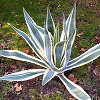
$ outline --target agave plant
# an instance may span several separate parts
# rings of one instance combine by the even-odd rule
[[[41,75],[43,75],[43,78],[42,85],[44,85],[56,76],[59,77],[62,82],[70,93],[71,94],[76,98],[79,100],[91,100],[90,96],[79,86],[76,84],[75,84],[66,77],[65,78],[64,72],[70,70],[74,68],[79,67],[90,62],[94,60],[100,56],[100,43],[88,50],[84,53],[78,57],[74,59],[70,60],[71,50],[75,38],[76,32],[76,24],[75,20],[76,10],[76,4],[75,4],[67,20],[66,21],[64,16],[63,21],[63,29],[61,34],[60,36],[59,27],[59,23],[55,28],[55,25],[49,9],[47,9],[47,15],[46,20],[44,24],[44,28],[41,27],[37,25],[34,21],[29,15],[23,7],[23,11],[25,19],[28,29],[30,33],[29,35],[26,34],[22,31],[16,28],[10,24],[13,29],[20,35],[24,38],[27,43],[36,54],[39,57],[37,58],[33,57],[20,51],[14,50],[0,50],[0,55],[5,57],[17,60],[30,62],[40,66],[40,67],[44,67],[41,69],[34,69],[26,70],[10,74],[0,77],[0,80],[20,81],[23,81],[31,79]]]

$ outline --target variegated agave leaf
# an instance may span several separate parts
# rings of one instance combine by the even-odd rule
[[[6,75],[2,77],[0,77],[0,80],[4,80],[17,81],[23,81],[31,79],[41,75],[44,74],[45,70],[43,69],[33,69],[31,70],[26,70],[14,73]]]
[[[64,13],[63,16],[63,29],[60,39],[60,41],[68,40],[72,35],[72,33],[73,35],[76,29],[75,14],[76,16],[76,4],[75,4],[70,14],[67,19],[66,21],[65,18]]]
[[[17,60],[30,62],[36,64],[45,68],[48,68],[48,66],[42,61],[38,59],[27,54],[17,50],[0,50],[0,56],[1,54],[4,58],[5,57]]]
[[[56,68],[53,62],[52,51],[52,43],[50,33],[47,29],[45,24],[44,26],[45,28],[45,44],[44,42],[45,46],[44,46],[47,59],[48,63],[50,64],[50,68],[55,71],[56,69]]]
[[[80,100],[91,100],[90,96],[79,86],[75,84],[66,77],[65,76],[63,73],[68,70],[70,70],[74,68],[79,67],[92,61],[99,57],[100,57],[100,43],[93,47],[88,50],[84,53],[78,57],[74,59],[70,60],[71,50],[73,43],[75,39],[76,33],[76,24],[75,20],[76,10],[76,2],[75,4],[67,20],[66,20],[64,14],[63,25],[63,30],[60,37],[59,28],[59,23],[55,28],[55,25],[49,9],[48,7],[47,12],[46,22],[43,28],[37,25],[34,21],[29,15],[23,7],[23,11],[26,23],[30,34],[28,36],[27,34],[11,25],[10,25],[18,34],[24,38],[27,43],[36,54],[39,57],[37,58],[33,57],[20,51],[16,50],[0,50],[0,54],[1,56],[17,60],[31,62],[29,63],[33,63],[44,68],[45,69],[38,69],[26,70],[10,74],[0,77],[0,80],[22,81],[28,80],[34,78],[38,76],[43,75],[43,78],[42,85],[44,85],[50,81],[50,80],[56,76],[59,77],[62,82],[70,93],[71,94],[77,99]]]
[[[55,29],[55,25],[52,17],[48,6],[47,11],[47,15],[46,22],[46,26],[49,32],[53,35],[54,35]]]
[[[75,84],[67,78],[63,75],[65,74],[59,74],[58,76],[67,89],[70,93],[71,94],[77,99],[80,100],[91,100],[90,96],[79,86]]]
[[[58,26],[56,26],[54,34],[54,36],[53,40],[54,38],[53,42],[53,46],[54,46],[60,41],[60,37],[59,26],[59,21],[57,25]]]
[[[54,63],[57,68],[60,68],[63,64],[64,63],[63,60],[65,60],[65,53],[66,41],[62,41],[64,42],[59,42],[55,45],[54,52]]]
[[[23,9],[25,20],[29,30],[30,34],[30,35],[34,41],[34,42],[38,43],[36,44],[40,46],[43,51],[44,47],[44,41],[43,43],[44,39],[43,37],[44,35],[43,34],[45,33],[40,32],[36,26],[36,24],[35,23],[25,10],[26,9]]]

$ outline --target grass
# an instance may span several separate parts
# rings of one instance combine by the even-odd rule
[[[46,96],[42,99],[45,100],[63,100],[62,94],[54,94],[50,96]]]
[[[22,11],[22,7],[24,7],[29,13],[38,25],[43,26],[46,15],[46,11],[48,4],[49,6],[52,14],[56,23],[58,20],[61,21],[62,17],[62,12],[64,12],[66,17],[67,18],[73,6],[73,1],[71,0],[37,0],[29,0],[1,0],[0,3],[0,35],[2,35],[2,38],[0,38],[0,44],[3,43],[7,43],[8,39],[12,41],[10,45],[6,44],[4,48],[0,48],[3,49],[7,49],[11,48],[15,49],[22,50],[25,48],[29,48],[28,47],[26,43],[22,38],[21,40],[20,36],[15,33],[7,23],[9,23],[8,22],[12,24],[16,27],[22,30],[28,34],[30,34],[29,33],[26,26]],[[90,3],[94,3],[90,0],[85,0],[82,6],[82,1],[80,0],[78,0],[77,5],[77,16],[76,14],[77,21],[77,34],[83,33],[80,37],[76,36],[76,41],[73,47],[72,59],[73,58],[80,54],[81,54],[80,49],[81,47],[86,48],[88,49],[94,45],[98,43],[96,42],[91,40],[95,37],[100,35],[99,29],[100,27],[100,13],[98,16],[99,4],[99,0],[96,0],[97,3],[92,7],[93,6],[86,6]],[[84,79],[83,74],[84,76],[86,72],[87,74],[87,66],[82,66],[84,67],[76,68],[77,72],[74,73],[76,77],[81,78],[79,79]],[[62,100],[62,96],[59,94],[55,94],[51,96],[44,97],[44,100]],[[0,75],[2,73],[1,69],[0,71]],[[0,95],[0,99],[2,97],[1,93]],[[8,65],[10,62],[9,61],[8,59]],[[61,28],[62,27],[61,23],[60,21]],[[6,87],[5,85],[4,89]],[[99,60],[98,61],[99,63]]]

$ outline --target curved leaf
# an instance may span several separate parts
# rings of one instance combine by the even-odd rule
[[[100,49],[100,43],[96,45],[91,48],[81,55],[70,61],[69,61],[68,65],[71,66],[69,65],[73,64],[79,60],[86,55],[95,51],[99,49]]]
[[[35,46],[36,50],[40,52],[38,53],[45,59],[47,59],[45,53],[46,52],[42,49],[41,48],[40,44],[39,46],[38,43],[30,36],[31,43],[32,42]]]
[[[39,76],[43,74],[45,70],[43,69],[34,69],[30,70],[26,70],[14,73],[6,75],[5,75],[2,77],[0,77],[0,80],[6,80],[9,81],[7,80],[12,81],[23,81],[31,79]]]
[[[43,67],[47,68],[47,65],[42,61],[29,55],[27,55],[27,54],[20,51],[14,50],[0,50],[0,55],[4,56],[5,57],[17,60],[30,62],[38,65]]]
[[[59,74],[58,76],[67,89],[70,93],[72,95],[79,100],[91,100],[90,96],[79,86],[75,84],[67,78],[62,74]]]
[[[67,68],[67,66],[69,62],[71,53],[71,49],[74,41],[75,40],[76,32],[76,24],[75,20],[76,10],[76,2],[74,6],[74,7],[67,20],[65,24],[65,20],[63,26],[64,28],[62,29],[66,31],[62,34],[66,33],[64,34],[66,34],[65,39],[66,37],[68,41],[66,45],[66,49],[65,56],[66,54],[65,59],[66,63],[59,69],[62,70],[66,68]],[[64,39],[64,38],[63,37],[63,39]]]
[[[65,16],[63,13],[63,28],[60,39],[60,42],[65,41],[67,39],[66,34],[67,31],[65,29],[66,25]],[[68,19],[66,20],[69,20],[69,16]],[[67,24],[68,24],[68,23],[67,22]]]
[[[18,29],[11,25],[10,25],[18,34],[22,36],[31,48],[42,61],[43,59],[44,63],[46,63],[49,67],[49,64],[44,56],[41,55],[40,52],[37,51],[39,51],[37,47],[36,49],[37,46],[36,43],[32,42],[28,35],[27,35],[22,31]]]
[[[54,39],[54,43],[53,43],[55,47],[55,44],[59,42],[59,34],[60,36],[59,29],[59,24],[58,22],[56,29],[55,27]]]
[[[73,68],[75,68],[86,64],[94,60],[100,56],[100,49],[97,50],[86,55],[74,63],[70,65],[68,65],[67,69],[64,69],[64,71],[69,70]]]
[[[46,26],[44,26],[45,28],[45,50],[47,59],[49,64],[50,64],[50,68],[55,71],[56,69],[56,68],[53,63],[52,50],[52,44],[51,37],[49,32],[46,28]]]
[[[33,24],[34,24],[34,25],[41,33],[41,35],[44,34],[44,28],[42,28],[42,27],[37,25],[35,22],[26,11],[23,7],[23,12],[25,16],[27,16],[29,21]]]
[[[60,42],[55,45],[54,52],[54,62],[56,67],[59,68],[61,67],[61,63],[63,59],[65,52],[65,45],[66,41],[62,41],[64,42]]]
[[[50,11],[48,7],[47,10],[47,14],[46,23],[48,31],[53,35],[54,35],[55,29],[55,25],[52,17]]]
[[[65,64],[59,69],[61,70],[66,69],[68,65],[70,58],[72,45],[75,38],[76,32],[70,37],[71,38],[67,41],[65,51]]]
[[[75,17],[76,13],[76,4],[75,2],[74,7],[71,12],[66,21],[65,22],[65,17],[64,15],[63,25],[63,29],[60,39],[60,41],[68,40],[72,35],[73,34],[75,33],[76,27]]]
[[[69,26],[66,21],[66,26],[68,25],[68,27],[66,27],[66,29],[68,33],[67,33],[67,38],[69,39],[72,36],[72,34],[74,34],[75,31],[76,29],[76,21],[75,21],[75,15],[76,15],[76,3],[74,4],[74,6],[70,16],[70,22],[69,22]],[[68,28],[68,29],[67,29]]]
[[[44,49],[44,40],[43,39],[44,35],[42,34],[41,33],[36,27],[36,24],[34,25],[35,22],[33,22],[32,18],[29,16],[25,10],[26,9],[23,9],[24,15],[26,22],[27,25],[30,33],[33,39],[37,42],[39,42],[37,44],[41,46],[42,49]]]

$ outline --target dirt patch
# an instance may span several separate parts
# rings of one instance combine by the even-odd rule
[[[43,100],[44,97],[49,96],[49,97],[54,94],[61,94],[63,99],[64,100],[77,100],[72,96],[71,96],[67,90],[58,78],[56,77],[53,79],[48,83],[44,86],[42,86],[42,76],[40,76],[40,77],[26,81],[22,82],[9,82],[1,81],[0,84],[0,91],[2,95],[2,99],[0,100]],[[86,80],[80,80],[79,78],[77,84],[81,86],[90,96],[92,99],[93,100],[100,100],[100,84],[99,86],[100,80],[100,76],[95,75],[93,71],[94,71],[94,68],[93,67],[89,67],[87,77],[89,78]],[[15,92],[14,85],[17,83],[22,85],[22,90],[18,92],[16,90]],[[10,73],[13,72],[12,69],[6,66],[6,70],[3,68],[5,68],[3,64],[2,68],[4,74],[4,71],[6,71],[6,73]],[[35,65],[33,64],[28,64],[30,63],[26,64],[25,65],[26,66],[30,66],[29,68],[25,67],[25,69],[30,69],[34,66],[35,68]],[[61,99],[56,99],[59,100]],[[24,66],[24,64],[22,65]],[[6,88],[8,89],[5,89]]]

